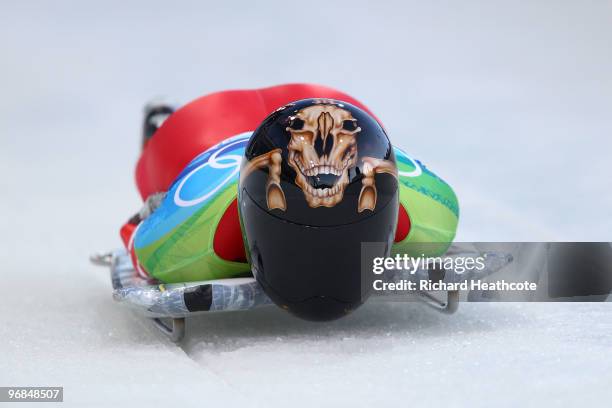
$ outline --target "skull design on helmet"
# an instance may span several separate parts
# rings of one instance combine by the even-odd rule
[[[357,144],[356,137],[361,129],[349,111],[342,108],[341,104],[322,103],[303,108],[295,115],[290,117],[290,125],[285,129],[291,133],[291,139],[288,145],[288,163],[296,172],[295,182],[302,190],[309,206],[315,208],[320,206],[332,207],[342,200],[345,188],[349,181],[348,170],[357,163]]]
[[[267,168],[268,174],[266,185],[266,201],[268,209],[277,209],[283,211],[287,210],[287,201],[281,186],[281,176],[283,160],[296,174],[294,182],[302,191],[306,202],[310,208],[325,207],[334,207],[343,200],[346,188],[351,180],[350,171],[358,166],[362,187],[359,195],[357,210],[359,214],[366,210],[374,211],[378,195],[375,183],[375,175],[382,173],[389,174],[397,178],[397,169],[395,162],[379,158],[366,156],[358,157],[358,138],[362,129],[358,121],[342,102],[328,99],[313,99],[310,105],[297,109],[289,116],[283,128],[290,137],[286,145],[287,158],[283,159],[283,148],[276,148],[252,158],[242,167],[240,178],[244,180],[257,169]],[[293,103],[277,109],[277,113],[293,107]]]

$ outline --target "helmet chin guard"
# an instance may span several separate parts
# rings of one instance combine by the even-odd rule
[[[345,102],[328,99],[306,99],[283,106],[267,117],[251,137],[242,162],[239,187],[239,208],[247,252],[253,273],[268,295],[276,304],[300,317],[312,320],[329,320],[341,317],[358,307],[368,297],[370,286],[363,285],[361,273],[361,243],[366,242],[386,242],[382,256],[387,256],[395,233],[398,210],[397,168],[391,144],[380,124],[364,111]]]

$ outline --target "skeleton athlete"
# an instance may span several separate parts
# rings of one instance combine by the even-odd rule
[[[438,242],[443,250],[453,241],[458,219],[458,202],[451,188],[422,164],[394,146],[392,152],[377,151],[360,139],[366,122],[355,117],[345,105],[356,107],[373,117],[367,108],[349,95],[327,87],[303,84],[290,84],[255,90],[225,91],[204,96],[175,111],[167,105],[150,105],[145,112],[143,151],[136,168],[136,183],[145,203],[143,209],[122,227],[121,235],[139,274],[167,283],[198,281],[246,276],[251,274],[239,218],[237,201],[238,185],[250,177],[262,177],[265,210],[280,217],[302,208],[331,214],[340,207],[362,218],[380,208],[380,183],[397,183],[399,190],[399,209],[393,239],[393,252],[408,252],[411,244]],[[264,120],[289,109],[292,113],[282,128],[275,129],[286,138],[286,149],[248,145],[251,134],[267,124]],[[355,191],[355,204],[349,204],[345,197],[349,188]],[[315,101],[306,105],[295,102],[311,98]],[[256,143],[267,144],[265,136]],[[305,258],[314,254],[303,254]]]

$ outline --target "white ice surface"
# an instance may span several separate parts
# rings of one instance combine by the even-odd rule
[[[369,304],[342,321],[320,325],[299,321],[273,308],[245,313],[211,315],[188,322],[189,336],[181,349],[165,341],[145,321],[112,302],[107,272],[88,265],[87,256],[93,251],[119,246],[117,227],[140,206],[131,174],[138,154],[141,106],[150,98],[162,94],[182,103],[210,91],[299,81],[323,83],[343,89],[368,104],[384,122],[392,140],[451,183],[460,197],[462,216],[459,240],[610,240],[612,205],[609,176],[612,172],[612,54],[610,50],[612,7],[609,2],[336,2],[194,2],[190,3],[44,2],[13,1],[0,5],[0,261],[0,385],[64,385],[67,405],[130,406],[137,400],[153,406],[174,403],[184,406],[370,406],[374,404],[429,406],[607,406],[612,400],[612,349],[610,304],[463,304],[455,316],[441,316],[414,304]]]

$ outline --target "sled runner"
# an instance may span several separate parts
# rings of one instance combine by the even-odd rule
[[[136,272],[126,250],[120,249],[108,253],[92,255],[91,260],[93,264],[110,267],[114,300],[131,308],[140,314],[151,319],[157,328],[173,342],[180,342],[185,334],[185,318],[208,312],[246,310],[274,304],[253,277],[170,284],[163,284],[152,278],[144,278]],[[511,255],[489,252],[486,257],[485,268],[476,275],[472,273],[457,274],[452,271],[444,271],[444,277],[439,276],[439,271],[420,267],[414,274],[404,271],[386,271],[380,278],[386,283],[396,283],[401,281],[440,280],[447,282],[485,277],[497,271],[512,261]],[[451,314],[457,310],[459,302],[459,290],[446,292],[446,297],[442,300],[431,292],[417,291],[408,295],[415,300],[421,301],[439,312]],[[399,295],[393,291],[374,291],[373,296],[383,301],[395,299],[406,300],[407,293]],[[478,254],[463,252],[452,246],[446,256],[473,256]]]

